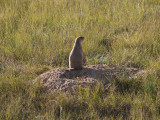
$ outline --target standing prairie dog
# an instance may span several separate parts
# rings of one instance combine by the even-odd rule
[[[82,69],[83,68],[84,60],[84,53],[82,49],[81,43],[84,39],[84,37],[79,37],[75,39],[75,42],[73,47],[70,53],[69,58],[69,68],[72,69]]]

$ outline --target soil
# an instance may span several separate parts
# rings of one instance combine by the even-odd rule
[[[84,66],[84,68],[80,70],[69,70],[69,68],[58,68],[52,69],[44,73],[37,77],[34,81],[35,82],[40,80],[40,81],[44,87],[47,91],[67,91],[75,88],[78,86],[84,87],[89,85],[94,85],[98,82],[100,82],[104,84],[104,85],[109,83],[108,79],[109,80],[111,80],[119,76],[126,75],[130,78],[133,79],[131,78],[135,79],[136,78],[136,74],[140,72],[141,71],[143,74],[142,70],[137,69],[139,68],[129,68],[121,67],[113,65],[108,66],[108,67],[104,64],[100,65],[94,65]]]

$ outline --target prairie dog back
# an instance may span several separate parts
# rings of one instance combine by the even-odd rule
[[[83,67],[83,59],[84,57],[82,48],[81,43],[84,39],[84,37],[79,37],[75,39],[75,42],[73,47],[70,53],[69,58],[69,68],[72,69],[82,69]]]

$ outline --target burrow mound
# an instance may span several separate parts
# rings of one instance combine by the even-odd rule
[[[34,81],[40,81],[46,90],[48,91],[52,90],[53,91],[65,91],[70,90],[78,86],[80,86],[84,87],[89,85],[93,85],[97,83],[98,82],[102,82],[103,84],[107,84],[110,82],[107,80],[111,80],[113,79],[119,75],[120,76],[125,74],[125,75],[127,74],[129,78],[135,78],[135,75],[141,71],[137,68],[120,68],[116,66],[112,65],[107,68],[106,65],[102,64],[104,65],[93,65],[85,66],[83,69],[79,70],[70,70],[67,68],[60,68],[52,69],[44,73],[37,77]]]

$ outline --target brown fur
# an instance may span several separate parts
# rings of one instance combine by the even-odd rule
[[[84,60],[84,54],[82,48],[81,43],[84,39],[84,37],[78,37],[75,41],[72,51],[70,52],[69,59],[69,68],[72,69],[82,69],[83,68]]]

